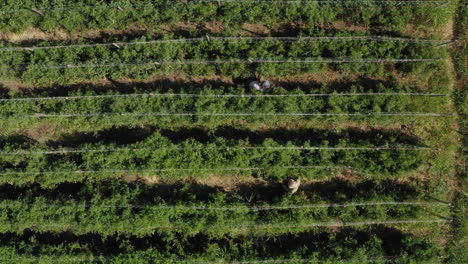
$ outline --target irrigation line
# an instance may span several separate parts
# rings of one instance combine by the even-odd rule
[[[208,98],[264,98],[287,97],[336,97],[369,96],[419,96],[442,97],[446,97],[450,94],[430,93],[406,92],[376,92],[374,93],[345,93],[301,94],[160,94],[156,93],[134,94],[103,95],[77,96],[46,97],[30,98],[20,98],[0,99],[0,102],[27,101],[56,100],[66,100],[89,99],[111,98],[130,97],[185,97]]]
[[[252,146],[235,146],[229,147],[219,146],[209,147],[211,146],[197,147],[168,147],[146,148],[128,148],[122,147],[118,148],[96,149],[81,149],[77,148],[57,150],[26,151],[4,152],[0,152],[0,155],[6,156],[25,155],[57,154],[79,153],[100,152],[138,151],[143,151],[141,150],[150,151],[164,150],[171,151],[184,151],[207,150],[224,150],[228,151],[233,150],[276,150],[280,151],[287,150],[315,150],[338,151],[348,150],[367,151],[380,151],[403,150],[417,150],[440,151],[439,148],[412,146],[405,145],[401,146],[395,145],[397,146],[373,147],[307,147],[303,146],[289,147],[274,147]]]
[[[228,168],[170,168],[148,169],[139,169],[135,170],[121,169],[95,170],[80,170],[82,169],[71,171],[44,171],[28,172],[24,171],[8,172],[4,172],[0,173],[0,176],[11,175],[34,175],[39,174],[43,175],[52,174],[72,174],[105,173],[132,173],[159,172],[187,171],[255,171],[259,171],[289,169],[314,169],[337,170],[349,170],[360,173],[367,173],[357,168],[342,166],[271,166],[269,167],[250,167]]]
[[[433,62],[440,61],[442,58],[411,59],[396,59],[376,58],[364,59],[342,58],[343,59],[335,58],[295,58],[285,58],[281,59],[269,58],[234,59],[226,60],[205,60],[201,61],[197,60],[186,60],[164,61],[152,61],[138,62],[132,61],[121,63],[89,64],[67,64],[59,65],[37,64],[10,64],[0,65],[0,67],[22,67],[20,68],[36,67],[42,69],[58,69],[81,68],[98,68],[113,67],[134,66],[153,65],[151,66],[160,65],[158,66],[167,65],[208,65],[231,64],[245,64],[268,63],[300,63],[304,64],[319,63],[324,63],[328,64],[333,63],[402,63],[425,62]]]
[[[53,208],[71,207],[84,208],[98,207],[99,208],[128,208],[143,209],[166,210],[194,210],[217,211],[258,211],[279,210],[302,209],[325,208],[365,207],[366,206],[383,206],[387,205],[402,206],[410,205],[419,206],[449,206],[451,205],[439,202],[365,202],[347,203],[339,204],[335,203],[323,204],[290,205],[282,206],[267,206],[235,207],[216,207],[186,206],[172,205],[154,206],[137,204],[123,205],[98,205],[80,204],[72,205],[40,204],[17,202],[12,202],[10,203],[0,203],[0,208],[7,208],[12,205],[30,205]]]
[[[358,226],[387,225],[394,224],[408,224],[431,223],[442,223],[451,222],[451,219],[442,219],[434,219],[398,220],[376,221],[343,222],[324,222],[305,224],[259,224],[237,225],[229,225],[225,226],[226,228],[237,229],[241,229],[245,228],[252,229],[275,229],[284,228],[288,229],[297,228],[303,228],[326,227],[335,227]],[[180,229],[176,226],[147,226],[149,227],[135,228],[136,229]],[[70,226],[68,225],[62,225],[65,226]]]
[[[99,47],[102,46],[114,46],[117,44],[118,46],[135,45],[162,44],[187,43],[195,43],[214,40],[230,42],[231,41],[276,41],[287,42],[310,41],[332,40],[351,41],[386,41],[401,42],[424,43],[428,43],[441,44],[446,42],[449,40],[433,40],[410,38],[402,38],[379,36],[336,36],[334,37],[212,37],[192,38],[184,39],[162,40],[128,42],[115,42],[107,43],[85,44],[52,46],[19,47],[0,48],[0,51],[22,51],[26,50],[30,51],[39,50],[55,49],[74,48]]]
[[[439,113],[417,112],[370,112],[366,113],[362,112],[350,113],[260,113],[256,112],[244,113],[202,113],[194,112],[172,113],[163,113],[161,112],[149,113],[113,112],[105,113],[102,112],[98,113],[87,113],[65,114],[50,114],[38,113],[30,115],[24,115],[0,116],[0,119],[17,118],[39,118],[62,117],[66,118],[79,117],[113,116],[122,116],[120,117],[129,116],[148,116],[146,117],[154,116],[158,117],[173,116],[197,116],[201,117],[206,116],[235,116],[239,117],[244,116],[292,116],[290,117],[299,116],[310,116],[308,117],[317,116],[412,116],[435,117],[440,117],[453,116],[456,114],[450,113]]]
[[[408,224],[431,223],[444,223],[451,222],[451,219],[439,219],[420,219],[398,220],[383,220],[351,222],[321,222],[305,224],[266,224],[262,223],[258,224],[230,225],[226,225],[223,227],[230,229],[238,230],[239,229],[252,229],[256,230],[261,229],[271,229],[286,228],[286,229],[299,228],[332,227],[361,226],[381,225],[400,224]],[[20,226],[48,227],[60,227],[70,229],[76,228],[80,228],[80,226],[63,224],[45,224],[25,223]],[[139,230],[144,230],[151,229],[149,230],[160,229],[182,229],[176,225],[161,225],[159,226],[136,227],[132,229]],[[2,222],[2,224],[9,224],[14,226],[18,225],[16,223],[12,224],[11,222]],[[115,225],[115,223],[109,223],[109,225]],[[210,226],[206,226],[206,228],[211,228]],[[128,225],[126,228],[129,229]]]
[[[355,226],[378,225],[401,224],[431,223],[440,223],[451,222],[451,219],[424,219],[422,220],[419,219],[415,220],[398,220],[376,221],[371,221],[349,222],[344,222],[340,223],[332,222],[327,222],[308,224],[289,225],[279,224],[271,224],[253,225],[249,225],[231,226],[237,228],[251,228],[255,229],[260,228],[265,229],[288,228],[299,228],[322,227],[326,227],[349,226]]]
[[[254,260],[226,261],[223,259],[215,261],[199,260],[184,260],[164,259],[144,258],[137,258],[139,259],[146,260],[150,263],[192,263],[199,264],[197,263],[208,264],[250,264],[273,263],[330,263],[330,261],[324,260],[298,259],[274,259]],[[53,258],[54,260],[58,260],[68,262],[75,262],[84,261],[89,262],[115,259],[118,257],[108,256],[97,256],[77,257],[49,256]],[[386,262],[396,258],[397,256],[386,256],[384,259],[374,258],[359,259],[358,261],[362,263],[369,263]],[[0,259],[1,260],[11,261],[14,260],[37,260],[46,259],[48,258],[36,256],[30,256],[24,257],[20,257],[4,259]],[[357,260],[336,260],[335,258],[334,263],[356,263]]]
[[[315,4],[320,4],[318,7],[323,8],[339,7],[343,9],[358,9],[379,8],[388,7],[411,6],[432,6],[439,7],[450,3],[446,1],[442,2],[443,1],[373,1],[370,3],[357,3],[353,1],[336,1],[331,0],[327,1],[298,1],[258,0],[254,0],[250,1],[246,0],[196,0],[198,1],[175,2],[164,2],[139,5],[118,4],[102,5],[69,6],[53,7],[33,7],[11,10],[1,10],[0,14],[8,14],[22,12],[30,12],[33,10],[44,12],[50,11],[52,12],[59,11],[87,9],[109,9],[113,8],[118,9],[136,9],[148,7],[155,7],[167,5],[182,4],[186,5],[204,3],[214,3],[218,4],[225,3],[248,4],[260,4],[264,3],[289,5],[296,4],[306,5]]]

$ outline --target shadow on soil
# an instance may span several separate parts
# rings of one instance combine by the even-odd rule
[[[330,147],[339,143],[341,140],[345,139],[356,144],[362,142],[371,143],[377,146],[389,141],[401,144],[418,145],[418,138],[413,136],[404,134],[397,130],[385,130],[377,129],[363,130],[355,128],[350,128],[337,132],[332,132],[328,130],[309,128],[292,129],[282,128],[272,128],[261,130],[252,130],[241,127],[231,126],[222,126],[214,129],[181,127],[172,129],[167,129],[148,126],[149,127],[113,127],[109,129],[92,132],[81,132],[70,134],[65,134],[58,140],[48,142],[48,145],[55,147],[78,147],[83,144],[91,143],[97,143],[106,144],[113,143],[121,145],[141,142],[151,137],[154,133],[158,133],[167,138],[175,144],[191,139],[204,143],[212,142],[217,138],[223,138],[229,140],[244,140],[248,141],[252,144],[261,144],[267,139],[272,139],[282,144],[289,142],[302,145],[305,141],[309,141],[313,144],[321,144],[326,141]]]
[[[260,202],[276,202],[281,201],[283,196],[287,195],[279,182],[249,183],[238,182],[225,186],[220,183],[216,185],[208,185],[199,183],[192,179],[176,183],[166,183],[148,184],[142,181],[127,182],[123,180],[114,179],[110,181],[79,183],[61,183],[52,188],[42,188],[37,183],[24,186],[0,185],[0,199],[18,199],[25,197],[38,196],[53,200],[68,200],[73,199],[87,201],[93,199],[98,193],[101,198],[112,197],[121,193],[131,192],[135,194],[129,203],[138,204],[151,204],[157,197],[170,204],[181,200],[192,201],[210,201],[217,195],[224,193],[229,201],[241,201],[254,205]],[[397,200],[406,200],[415,198],[421,195],[413,186],[391,180],[367,180],[356,183],[336,178],[335,179],[321,182],[305,183],[300,186],[299,191],[303,193],[311,203],[324,202],[338,203],[353,200],[359,200],[372,199],[378,196],[392,197]],[[225,191],[225,187],[229,187],[229,191]]]
[[[62,248],[64,253],[72,249],[66,245],[80,245],[80,247],[75,247],[71,253],[81,252],[98,256],[114,256],[120,254],[133,253],[152,249],[168,255],[174,254],[179,255],[184,252],[181,257],[188,255],[202,255],[214,246],[219,247],[222,252],[232,252],[235,258],[236,251],[246,257],[251,257],[256,259],[286,257],[299,252],[300,256],[306,257],[318,252],[323,259],[332,256],[348,258],[346,253],[364,245],[379,247],[373,250],[381,251],[388,256],[397,256],[410,249],[405,244],[405,239],[414,239],[412,235],[393,228],[382,226],[377,226],[364,230],[358,230],[351,228],[340,228],[337,232],[324,228],[318,228],[310,231],[278,235],[258,236],[254,238],[248,236],[212,238],[205,234],[188,235],[174,232],[169,235],[160,234],[156,233],[152,235],[140,237],[123,235],[103,236],[96,233],[90,233],[82,235],[76,235],[70,232],[58,233],[48,232],[40,233],[33,230],[27,230],[22,234],[4,233],[0,234],[0,244],[15,247],[18,243],[27,244],[34,240],[35,249],[55,247]],[[16,254],[30,254],[35,255],[39,253],[27,247],[16,247]],[[415,241],[412,245],[423,248],[428,246],[427,242]],[[376,239],[383,242],[379,245],[374,244]],[[337,253],[337,249],[344,254]]]
[[[166,93],[170,92],[175,93],[199,93],[207,89],[215,89],[225,93],[237,93],[248,94],[252,93],[248,86],[250,82],[257,79],[253,73],[252,77],[244,78],[241,77],[233,79],[213,76],[205,78],[190,79],[180,78],[176,76],[159,76],[158,79],[150,81],[138,81],[140,80],[127,81],[109,80],[109,82],[87,84],[83,83],[67,86],[56,86],[31,89],[23,89],[19,91],[26,96],[42,96],[46,97],[61,96],[69,96],[79,91],[84,93],[91,90],[97,94],[107,94],[111,91],[118,94],[147,93]],[[273,87],[281,87],[287,90],[291,90],[298,89],[306,93],[315,93],[324,92],[328,93],[337,92],[350,92],[352,86],[359,86],[363,88],[362,92],[366,92],[381,91],[381,84],[384,87],[391,87],[395,84],[393,80],[376,80],[371,78],[360,76],[354,80],[344,79],[328,82],[324,88],[322,82],[313,80],[303,81],[275,80],[270,80]],[[0,88],[0,96],[2,91]]]
[[[5,136],[0,136],[0,148],[4,148],[6,146],[14,147],[19,148],[25,146],[30,146],[36,143],[36,141],[24,135],[14,134],[13,135]]]

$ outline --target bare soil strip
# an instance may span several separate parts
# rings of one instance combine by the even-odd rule
[[[0,32],[0,41],[4,41],[19,44],[27,44],[36,43],[42,41],[70,41],[84,39],[94,42],[98,42],[111,37],[122,38],[136,38],[151,35],[156,38],[171,33],[184,37],[188,37],[196,31],[204,35],[221,35],[229,32],[229,36],[290,36],[297,35],[301,32],[306,33],[310,31],[310,27],[305,23],[278,23],[268,27],[263,24],[245,24],[237,28],[230,28],[221,22],[212,22],[201,23],[183,22],[171,25],[162,25],[156,28],[150,28],[143,26],[132,26],[125,30],[107,29],[96,29],[79,32],[69,32],[59,29],[49,32],[45,32],[37,28],[29,28],[21,33],[5,32]],[[429,37],[437,37],[443,39],[452,39],[447,30],[448,25],[437,29],[408,24],[403,35],[422,38]],[[329,34],[333,35],[340,31],[345,32],[363,33],[372,30],[369,26],[352,24],[339,20],[315,26],[316,29],[322,29]],[[375,30],[374,34],[388,34],[388,30],[381,29]]]
[[[264,195],[278,195],[285,194],[284,190],[281,185],[284,183],[280,180],[271,182],[264,179],[250,176],[228,175],[222,175],[212,174],[204,178],[194,178],[190,177],[183,179],[165,179],[157,176],[139,175],[132,175],[122,176],[123,180],[129,183],[138,183],[162,185],[185,184],[192,184],[210,187],[225,192],[236,192],[245,195],[253,195],[261,193]],[[372,177],[359,175],[348,172],[331,173],[329,178],[316,180],[301,178],[301,184],[299,188],[299,192],[313,193],[315,189],[322,185],[335,185],[339,182],[350,184],[356,184],[371,180],[377,180]],[[380,178],[386,183],[392,185],[405,185],[409,183],[424,182],[424,178],[413,177],[413,173],[392,180],[390,176],[388,179]],[[422,168],[418,171],[427,170],[427,168]]]
[[[317,121],[286,121],[270,125],[263,124],[259,125],[253,125],[241,120],[237,120],[214,128],[206,126],[189,124],[171,127],[167,126],[162,127],[156,127],[152,125],[142,125],[135,129],[143,131],[147,134],[155,131],[159,129],[164,129],[174,131],[188,130],[199,131],[210,131],[225,128],[233,127],[251,131],[257,133],[266,133],[270,134],[272,130],[297,131],[303,131],[308,129],[323,130],[339,133],[345,130],[356,130],[365,133],[371,133],[379,130],[397,133],[410,137],[421,137],[428,138],[435,134],[428,132],[432,129],[439,129],[440,124],[432,123],[423,125],[416,122],[409,124],[403,124],[399,122],[392,121],[386,122],[376,122],[372,123],[348,120],[336,121],[327,121],[323,120]],[[63,136],[72,134],[97,132],[91,127],[86,127],[60,128],[58,125],[46,120],[42,122],[37,122],[34,126],[30,126],[26,128],[18,128],[4,135],[11,134],[22,135],[32,140],[44,143],[55,145],[53,142],[60,142]],[[132,129],[132,127],[121,126],[122,129]],[[116,128],[116,127],[105,130],[109,131]],[[442,147],[438,145],[431,147]]]
[[[159,87],[176,88],[202,87],[206,85],[210,85],[215,88],[218,86],[229,87],[227,86],[243,85],[247,86],[250,81],[257,79],[264,80],[264,78],[258,74],[254,74],[251,78],[233,78],[229,76],[221,75],[202,75],[198,76],[182,73],[175,74],[159,74],[143,80],[138,79],[125,78],[114,80],[103,80],[79,82],[71,85],[60,87],[65,95],[68,90],[75,89],[79,87],[89,89],[102,90],[111,89],[115,90],[133,88],[137,87],[144,88],[155,88]],[[338,90],[348,88],[352,85],[356,84],[366,87],[373,87],[378,83],[384,83],[389,81],[387,76],[379,75],[371,76],[363,74],[347,73],[341,73],[337,71],[328,70],[320,73],[311,73],[292,75],[285,77],[269,77],[267,78],[273,86],[282,87],[286,89],[293,89],[300,88],[304,90],[319,88],[323,84],[329,85]],[[20,93],[26,96],[34,96],[34,90],[46,90],[50,87],[35,87],[34,85],[15,80],[0,80],[0,89],[2,88]],[[415,74],[405,74],[393,73],[399,83],[407,84],[413,87],[415,91],[419,90],[421,91],[430,90],[430,86],[419,76]],[[49,88],[58,87],[54,85]]]
[[[161,37],[168,33],[173,33],[182,37],[187,36],[194,32],[200,32],[204,34],[221,34],[227,30],[227,26],[219,22],[196,23],[186,22],[170,25],[162,25],[156,28],[148,28],[143,26],[131,27],[125,30],[106,29],[92,30],[81,32],[74,32],[70,33],[60,29],[50,32],[45,32],[36,28],[30,28],[20,33],[0,33],[0,40],[19,44],[24,43],[32,43],[42,41],[66,41],[84,39],[96,42],[111,37],[131,37],[135,38],[141,36],[146,36],[151,35],[156,38]],[[282,36],[300,32],[307,29],[306,24],[299,24],[281,23],[269,28],[262,24],[246,24],[238,29],[228,29],[233,36]]]

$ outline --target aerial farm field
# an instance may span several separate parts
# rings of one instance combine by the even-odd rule
[[[455,0],[331,0],[327,1],[251,0],[4,0],[0,2],[0,263],[241,263],[245,264],[266,263],[467,263],[466,185],[467,133],[467,42],[468,3]]]

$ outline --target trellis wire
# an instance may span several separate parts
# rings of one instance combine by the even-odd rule
[[[259,224],[231,225],[224,226],[225,228],[234,229],[246,228],[255,229],[270,229],[285,228],[289,229],[294,228],[302,228],[325,227],[359,226],[374,225],[406,224],[433,223],[444,223],[451,222],[453,219],[443,219],[440,218],[436,219],[420,219],[398,220],[380,220],[372,221],[344,222],[321,222],[305,224],[297,224],[293,225],[289,224],[267,224],[263,223]],[[39,227],[63,227],[70,228],[77,227],[76,225],[58,224],[45,224],[25,223],[20,225]],[[162,226],[155,226],[139,227],[133,228],[137,230],[154,229],[180,229],[180,227],[172,225],[170,226],[166,225],[166,226],[160,225]],[[4,222],[2,224],[11,224],[13,223]]]
[[[244,64],[267,63],[301,63],[305,64],[312,63],[398,63],[421,62],[431,62],[440,61],[442,58],[411,59],[393,59],[377,58],[363,59],[341,58],[343,59],[335,58],[317,58],[313,59],[301,58],[289,58],[279,59],[269,58],[271,59],[263,58],[254,58],[250,59],[241,59],[219,60],[205,60],[201,61],[193,60],[159,61],[153,61],[139,62],[131,61],[123,63],[90,64],[70,64],[58,65],[36,64],[18,64],[0,65],[0,67],[19,67],[23,68],[32,67],[36,67],[44,69],[57,69],[80,68],[92,68],[115,67],[131,66],[156,65],[205,65],[228,64]]]
[[[25,172],[27,171],[4,172],[0,173],[1,176],[8,175],[34,175],[39,174],[44,175],[49,174],[70,174],[74,173],[77,174],[100,173],[134,173],[157,172],[186,171],[244,171],[269,170],[292,169],[315,169],[338,170],[349,170],[360,173],[367,173],[359,169],[351,167],[343,166],[272,166],[268,167],[250,167],[228,168],[169,168],[147,169],[135,169],[137,170],[119,169],[95,170],[80,169],[72,171],[45,171]]]
[[[373,93],[339,93],[307,94],[160,94],[156,93],[134,94],[101,95],[79,96],[42,97],[36,98],[18,98],[0,99],[0,102],[21,101],[29,101],[52,100],[66,100],[89,99],[109,98],[126,97],[198,97],[207,98],[211,97],[216,98],[240,98],[285,97],[329,97],[350,96],[348,97],[357,96],[419,96],[442,97],[446,97],[450,94],[430,93],[406,92],[377,92]]]
[[[52,46],[20,47],[0,48],[0,51],[6,51],[41,50],[52,49],[75,48],[95,47],[102,46],[113,46],[116,44],[120,46],[131,45],[163,44],[172,43],[192,43],[215,40],[226,41],[266,41],[270,40],[275,41],[289,42],[304,41],[336,40],[347,41],[361,40],[368,41],[383,41],[406,42],[411,42],[432,43],[439,44],[447,42],[449,40],[433,40],[409,38],[402,38],[379,36],[351,36],[349,37],[339,36],[333,37],[212,37],[194,38],[184,39],[162,40],[127,42],[98,43],[92,44],[63,45],[59,46]]]
[[[323,208],[338,207],[336,208],[353,207],[380,206],[390,205],[399,206],[411,205],[418,206],[451,206],[449,204],[438,202],[361,202],[337,204],[338,203],[297,205],[275,206],[265,206],[235,207],[209,207],[169,205],[157,206],[153,206],[137,204],[123,205],[96,205],[82,204],[70,205],[44,204],[40,204],[17,202],[12,202],[8,203],[0,203],[0,208],[6,208],[12,205],[10,204],[31,205],[53,208],[69,207],[86,208],[94,207],[103,208],[121,208],[144,209],[167,210],[196,210],[219,211],[259,211],[278,210],[301,209]]]
[[[353,1],[338,1],[334,0],[322,1],[298,1],[258,0],[249,1],[243,0],[198,0],[196,1],[176,2],[179,4],[216,3],[229,3],[252,4],[270,3],[273,4],[287,4],[285,5],[298,4],[306,5],[309,4],[324,4],[331,5],[330,7],[338,7],[346,9],[357,9],[376,8],[364,2],[357,3]],[[32,9],[44,12],[49,11],[57,11],[86,9],[113,8],[122,9],[124,8],[135,9],[153,6],[172,5],[177,4],[173,2],[161,2],[159,3],[155,3],[140,5],[117,4],[107,5],[66,6],[58,7],[34,7],[12,10],[4,10],[0,11],[0,14],[6,14],[30,11]],[[449,4],[447,1],[372,1],[371,4],[378,4],[378,8],[386,7],[405,6],[433,6],[437,7]],[[351,7],[347,5],[354,5],[358,3],[359,7]],[[330,6],[319,6],[322,7],[328,7]]]
[[[141,258],[150,262],[165,263],[192,263],[215,264],[245,264],[268,263],[322,263],[326,262],[328,263],[331,261],[327,261],[304,259],[281,259],[273,260],[275,259],[265,260],[253,260],[231,261],[217,260],[219,261],[195,260],[185,260],[163,259],[145,258]],[[53,256],[53,259],[63,261],[88,261],[94,261],[109,260],[117,258],[115,257],[94,256],[82,257],[67,257]],[[386,262],[397,257],[395,256],[387,256],[383,259],[375,258],[359,259],[359,262],[363,263],[367,263]],[[26,257],[18,257],[15,259],[28,260],[39,260],[45,257],[33,256],[28,256]],[[333,260],[337,263],[346,263],[351,262],[355,263],[356,260]],[[12,257],[8,259],[0,259],[1,260],[5,260],[12,261]]]
[[[107,116],[160,116],[158,117],[167,116],[415,116],[438,117],[453,116],[456,114],[450,113],[439,113],[417,112],[378,112],[358,113],[360,112],[352,113],[200,113],[194,112],[172,113],[140,113],[122,112],[118,113],[114,112],[106,113],[101,112],[99,113],[88,113],[66,114],[50,114],[38,113],[31,115],[24,115],[0,116],[0,119],[13,118],[37,118],[60,117],[70,118],[71,117],[84,117]]]
[[[245,228],[245,227],[270,229],[271,228],[297,228],[320,227],[329,227],[344,226],[377,225],[400,224],[433,223],[440,223],[451,222],[451,219],[417,219],[415,220],[398,220],[376,221],[371,221],[349,222],[336,223],[332,222],[327,222],[308,224],[291,225],[281,224],[271,224],[255,225],[233,226],[235,228]]]
[[[82,149],[76,148],[56,150],[25,151],[5,152],[0,152],[0,155],[8,156],[21,155],[50,154],[84,153],[93,152],[108,152],[131,151],[140,151],[145,150],[149,151],[164,150],[174,151],[199,150],[271,150],[327,150],[331,151],[354,150],[372,151],[389,150],[418,150],[441,151],[437,148],[403,145],[402,146],[396,145],[394,146],[364,147],[307,147],[303,146],[289,147],[275,147],[253,146],[242,146],[220,147],[216,146],[192,147],[167,147],[145,148],[127,148],[123,147],[117,148],[95,149]]]

